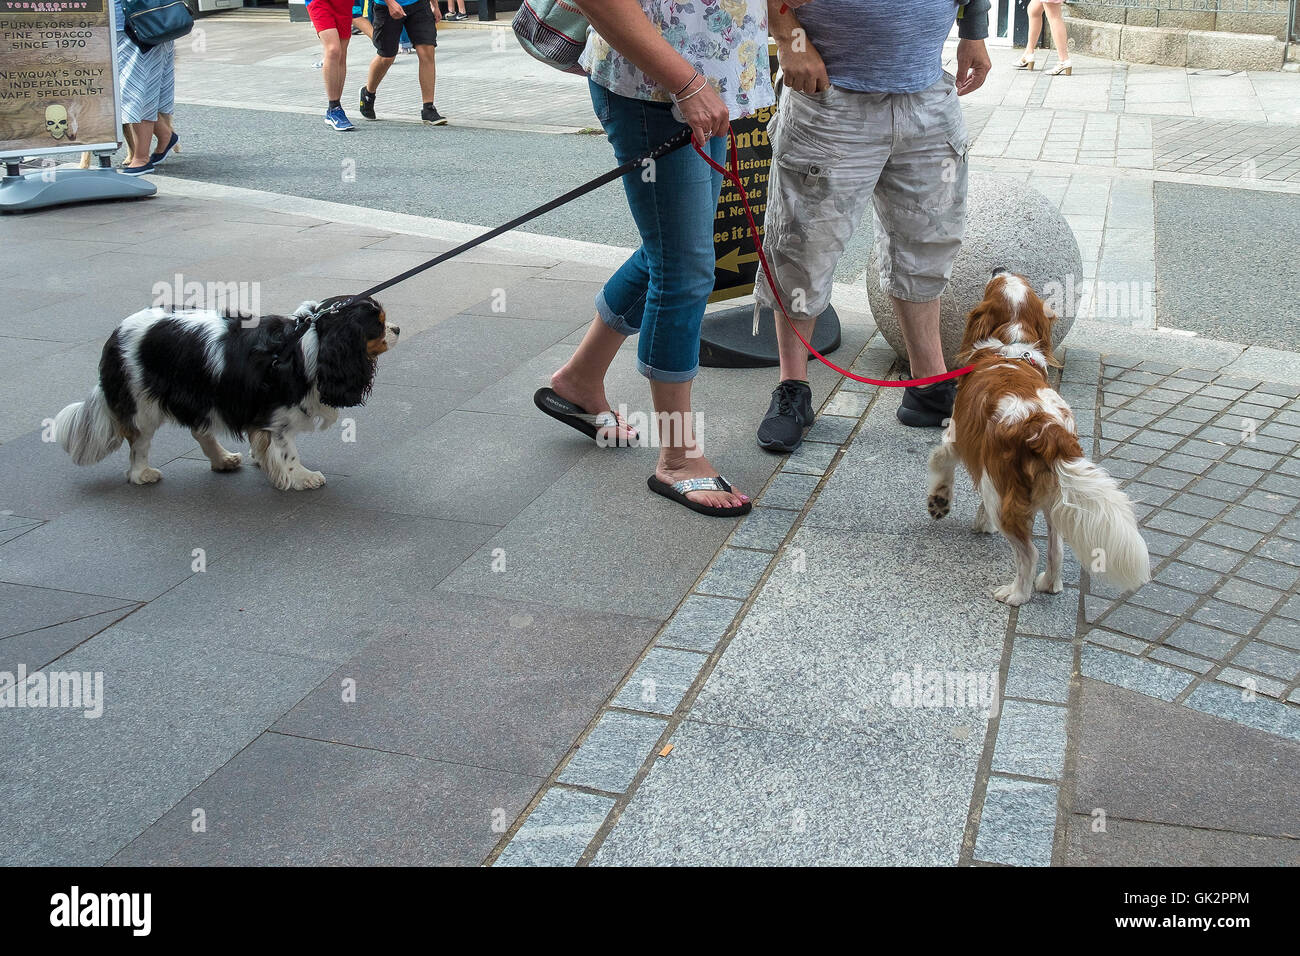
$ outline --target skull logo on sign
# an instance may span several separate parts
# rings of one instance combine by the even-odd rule
[[[45,115],[46,131],[56,140],[62,140],[66,138],[70,140],[75,138],[70,129],[68,114],[66,108],[60,105],[52,105],[46,108]]]

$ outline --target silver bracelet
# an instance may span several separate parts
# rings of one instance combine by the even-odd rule
[[[673,103],[678,105],[696,95],[708,86],[708,80],[701,75],[697,73],[700,79],[704,81],[698,88],[684,96],[679,97],[675,94],[670,94]]]

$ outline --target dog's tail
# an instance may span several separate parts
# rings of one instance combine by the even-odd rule
[[[1150,580],[1150,563],[1147,547],[1139,531],[1131,502],[1108,473],[1084,457],[1056,459],[1054,466],[1059,492],[1050,506],[1051,522],[1081,562],[1117,586],[1127,589],[1135,588]]]
[[[70,404],[58,413],[54,421],[55,433],[58,441],[78,465],[88,465],[102,460],[119,447],[123,440],[122,429],[109,407],[103,389],[97,385],[86,401]]]

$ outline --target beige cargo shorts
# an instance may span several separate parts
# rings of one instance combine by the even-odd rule
[[[968,166],[967,130],[952,76],[946,73],[931,87],[911,94],[861,93],[835,88],[811,96],[786,88],[768,128],[773,148],[763,245],[792,318],[819,316],[829,303],[836,266],[871,199],[873,203],[881,288],[901,300],[923,302],[938,298],[947,284],[965,229]],[[775,303],[762,278],[756,284],[756,301],[767,308]]]

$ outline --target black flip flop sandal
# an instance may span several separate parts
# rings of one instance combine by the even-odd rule
[[[615,428],[621,425],[627,427],[613,412],[589,413],[580,407],[562,398],[552,388],[544,387],[537,390],[534,395],[534,403],[542,412],[568,425],[594,440],[602,429]],[[612,446],[617,447],[637,446],[639,435],[633,430],[629,429],[632,433],[630,438],[616,440]]]
[[[686,479],[669,485],[653,475],[648,478],[647,483],[650,490],[703,515],[718,517],[737,517],[749,513],[753,503],[748,501],[739,506],[727,507],[719,507],[706,505],[688,498],[686,493],[698,491],[717,491],[725,493],[732,493],[733,489],[726,479],[720,476]]]

